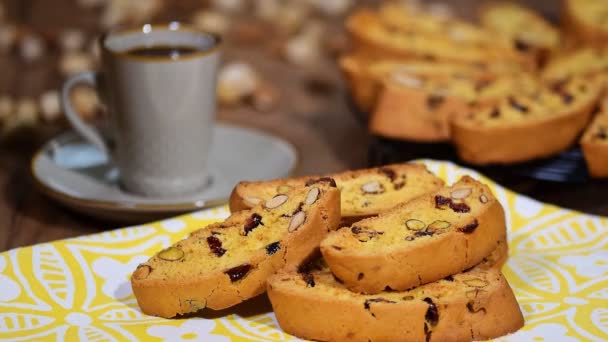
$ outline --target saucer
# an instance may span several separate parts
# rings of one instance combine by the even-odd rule
[[[292,173],[297,163],[297,152],[291,144],[274,136],[252,129],[223,124],[216,124],[208,163],[210,176],[209,185],[199,193],[170,199],[145,197],[130,193],[118,186],[119,172],[108,160],[106,156],[74,132],[67,132],[46,143],[34,156],[31,162],[31,173],[40,190],[51,198],[74,210],[84,214],[106,220],[135,223],[158,219],[225,203],[235,185],[242,180],[264,180],[285,177]]]

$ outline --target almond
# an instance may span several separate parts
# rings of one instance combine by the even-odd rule
[[[320,193],[320,192],[319,188],[315,187],[310,190],[309,191],[304,202],[306,205],[310,205],[314,204],[317,200]]]
[[[290,233],[295,231],[305,222],[306,218],[306,213],[303,211],[298,211],[292,218],[289,224],[288,229]]]
[[[470,188],[458,188],[460,189],[453,190],[451,193],[451,198],[456,200],[463,199],[467,198],[472,192],[472,189]]]
[[[376,181],[371,181],[361,186],[361,190],[365,193],[370,194],[379,194],[384,192],[384,188],[380,182]]]
[[[287,201],[289,197],[288,196],[283,194],[280,194],[275,196],[269,200],[266,201],[265,206],[265,207],[269,209],[273,209],[278,207],[282,205]]]

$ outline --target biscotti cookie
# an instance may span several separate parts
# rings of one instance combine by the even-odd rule
[[[404,204],[376,217],[360,221],[347,228],[342,228],[329,234],[321,243],[320,248],[324,258],[335,275],[352,291],[371,294],[380,292],[388,288],[400,291],[431,282],[462,271],[479,263],[493,251],[506,237],[505,217],[502,207],[492,194],[489,188],[466,175],[452,186],[424,196]]]
[[[562,12],[564,27],[565,31],[570,35],[571,40],[585,44],[597,46],[605,46],[608,41],[608,2],[601,0],[564,0],[563,13]]]
[[[580,142],[589,173],[592,177],[603,178],[608,177],[608,103],[604,103],[600,111],[596,116],[592,123],[586,130]]]
[[[266,279],[280,268],[296,268],[317,248],[322,238],[330,231],[337,228],[340,218],[340,191],[330,184],[332,182],[319,182],[273,197],[249,210],[234,213],[223,222],[213,224],[194,232],[187,238],[159,252],[146,262],[138,266],[131,278],[132,289],[143,313],[167,318],[208,308],[216,310],[227,308],[264,292]]]
[[[515,51],[497,46],[489,46],[473,44],[464,44],[442,35],[430,35],[423,32],[407,32],[398,27],[390,26],[383,22],[376,12],[366,9],[361,9],[352,14],[347,20],[346,27],[352,40],[353,52],[358,55],[373,58],[401,58],[443,62],[464,63],[517,63],[525,65],[529,62]]]
[[[373,216],[390,209],[399,203],[406,202],[424,194],[435,191],[443,186],[443,181],[428,171],[424,165],[418,164],[395,164],[377,168],[349,171],[323,176],[312,176],[261,182],[241,182],[233,190],[229,203],[231,211],[236,211],[246,209],[295,187],[299,187],[319,179],[333,178],[341,192],[341,213],[343,221],[352,222],[366,217]]]
[[[551,59],[542,72],[542,78],[549,82],[557,82],[564,81],[576,76],[593,75],[599,73],[605,73],[608,69],[608,48],[585,48],[572,52],[563,54]]]
[[[372,134],[395,139],[411,140],[421,142],[435,142],[448,141],[451,135],[449,122],[452,117],[468,113],[472,104],[484,104],[495,103],[515,90],[524,93],[529,93],[538,89],[538,82],[531,76],[527,74],[519,74],[509,77],[499,77],[495,79],[475,79],[464,77],[456,77],[440,79],[431,79],[402,72],[395,72],[384,80],[383,87],[376,106],[369,121],[369,129]]]
[[[353,55],[347,55],[340,58],[338,64],[346,80],[349,91],[358,109],[364,112],[369,112],[374,108],[381,89],[383,80],[393,74],[398,73],[403,73],[435,79],[463,78],[464,77],[481,82],[495,78],[501,75],[513,74],[521,72],[521,67],[517,64],[492,63],[486,64],[466,64],[395,60],[386,59],[378,60],[372,60]]]
[[[301,338],[319,341],[387,342],[402,341],[459,341],[486,340],[515,332],[523,326],[524,320],[516,299],[507,281],[497,268],[478,266],[467,271],[403,292],[390,291],[372,295],[357,294],[348,290],[332,274],[328,267],[319,262],[318,266],[296,272],[275,274],[268,282],[268,294],[279,325],[286,332]]]
[[[589,121],[593,109],[603,89],[604,77],[578,77],[566,82],[561,82],[544,88],[536,94],[511,96],[506,98],[497,105],[473,110],[466,116],[452,120],[452,141],[461,159],[472,164],[513,163],[551,156],[566,149],[576,142],[578,136]]]
[[[495,2],[484,5],[480,12],[480,21],[483,26],[489,30],[509,39],[517,50],[523,53],[532,54],[534,58],[540,62],[550,55],[550,53],[559,47],[560,41],[559,31],[544,18],[528,8],[513,2]]]

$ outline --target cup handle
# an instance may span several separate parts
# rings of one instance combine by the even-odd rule
[[[62,90],[62,104],[64,113],[72,127],[86,140],[95,146],[109,158],[110,156],[108,145],[106,141],[98,130],[85,122],[75,110],[70,99],[70,95],[73,88],[79,84],[87,84],[98,90],[98,73],[90,71],[86,71],[75,75],[69,78],[64,84]]]

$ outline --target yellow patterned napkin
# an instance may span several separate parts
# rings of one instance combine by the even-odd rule
[[[155,223],[111,231],[99,234],[16,249],[0,254],[0,340],[115,341],[293,341],[297,339],[281,332],[265,298],[258,298],[235,309],[220,312],[206,311],[200,316],[175,320],[169,320],[146,316],[140,312],[131,291],[128,276],[138,263],[143,262],[156,251],[184,237],[190,232],[227,216],[227,209],[223,206]],[[487,182],[505,208],[509,230],[510,257],[504,271],[520,303],[526,319],[526,326],[520,331],[498,341],[608,341],[608,219],[584,214],[544,204],[507,190],[474,172],[445,162],[424,161],[430,169],[450,184],[465,173]]]

